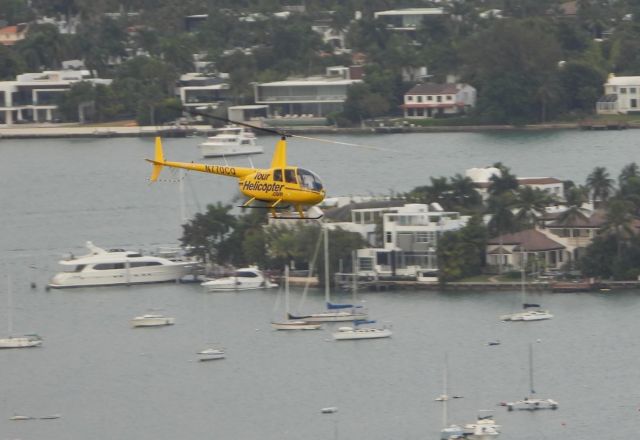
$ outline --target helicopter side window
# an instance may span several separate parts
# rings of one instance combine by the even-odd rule
[[[284,171],[285,175],[285,179],[286,183],[291,183],[296,184],[297,182],[294,169],[285,169]]]
[[[309,171],[304,169],[298,168],[298,176],[302,187],[308,189],[316,191],[322,190],[323,186],[320,180],[316,175]]]
[[[280,169],[275,169],[273,173],[273,180],[276,181],[282,181],[282,170]]]

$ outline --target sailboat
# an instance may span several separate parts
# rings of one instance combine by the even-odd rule
[[[502,403],[502,405],[507,407],[508,411],[512,411],[515,409],[529,410],[550,409],[554,410],[558,408],[558,403],[552,399],[542,399],[534,397],[533,396],[536,392],[534,388],[533,375],[533,344],[529,343],[529,377],[530,395],[519,401]]]
[[[526,303],[526,285],[525,278],[526,256],[522,264],[521,275],[521,296],[523,311],[500,316],[500,321],[534,321],[547,320],[553,318],[553,315],[547,310],[541,309],[539,304]]]
[[[303,319],[287,319],[282,321],[272,321],[271,326],[277,330],[315,330],[321,328],[321,324],[309,322]],[[284,269],[285,283],[285,310],[288,317],[289,315],[289,297],[290,293],[289,284],[289,267],[287,264]]]
[[[13,315],[12,294],[10,277],[7,275],[7,310],[8,336],[5,338],[0,338],[0,348],[23,348],[40,346],[42,344],[42,340],[37,334],[31,334],[19,336],[13,336]]]
[[[367,313],[360,310],[361,306],[357,306],[352,304],[335,304],[330,301],[329,251],[328,236],[328,229],[325,225],[323,228],[324,248],[324,258],[325,268],[324,272],[325,280],[324,286],[325,292],[325,301],[327,309],[325,312],[322,312],[299,316],[288,314],[289,319],[302,320],[309,322],[340,322],[362,320],[367,320]]]
[[[443,371],[443,393],[434,400],[437,401],[442,402],[442,427],[440,440],[462,439],[463,431],[460,426],[453,424],[449,425],[448,420],[448,400],[451,398],[448,394],[448,358],[445,353],[445,363]]]
[[[381,328],[369,327],[360,327],[360,325],[367,324],[372,324],[376,322],[375,320],[355,320],[353,327],[340,327],[336,333],[335,331],[332,335],[335,340],[375,339],[391,337],[392,333],[391,329],[386,326]],[[355,296],[357,291],[357,272],[358,274],[356,253],[354,251],[352,255],[353,279],[353,284],[352,288]]]

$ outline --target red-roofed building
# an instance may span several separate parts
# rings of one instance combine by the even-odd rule
[[[536,260],[544,264],[545,267],[551,269],[557,269],[570,259],[570,255],[568,254],[564,245],[550,238],[543,233],[535,229],[531,229],[514,233],[504,234],[488,241],[486,252],[488,266],[501,266],[514,270],[518,270],[522,268],[523,262]]]
[[[418,119],[431,118],[437,115],[452,115],[464,113],[467,109],[475,106],[476,100],[476,89],[469,85],[447,83],[445,84],[426,83],[424,84],[418,84],[405,93],[404,98],[404,104],[400,106],[404,111],[404,117]]]
[[[9,26],[0,29],[0,44],[7,46],[13,46],[16,42],[25,38],[27,33],[28,27],[26,23],[21,23],[21,24]]]

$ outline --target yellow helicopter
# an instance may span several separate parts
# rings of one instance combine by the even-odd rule
[[[325,190],[319,177],[312,172],[301,167],[289,166],[286,158],[287,136],[277,131],[235,122],[234,123],[282,135],[276,145],[270,168],[261,169],[222,165],[165,161],[161,138],[156,136],[155,145],[155,159],[145,159],[153,164],[152,174],[150,180],[157,181],[161,171],[164,166],[221,175],[238,178],[239,190],[249,199],[241,206],[246,208],[253,207],[267,208],[271,213],[273,218],[308,219],[312,217],[305,216],[304,210],[321,202],[325,197]],[[278,210],[288,209],[292,205],[298,213],[297,217],[278,215]],[[264,202],[265,206],[251,206],[255,201]],[[229,122],[233,121],[206,115],[211,117]]]

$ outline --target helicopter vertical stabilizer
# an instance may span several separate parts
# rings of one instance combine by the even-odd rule
[[[280,140],[277,142],[271,164],[271,168],[284,168],[287,166],[286,155],[286,139],[283,135]]]
[[[155,144],[155,155],[153,163],[153,168],[151,178],[150,180],[154,182],[158,179],[160,173],[163,166],[164,158],[161,139],[160,137],[156,137]]]

